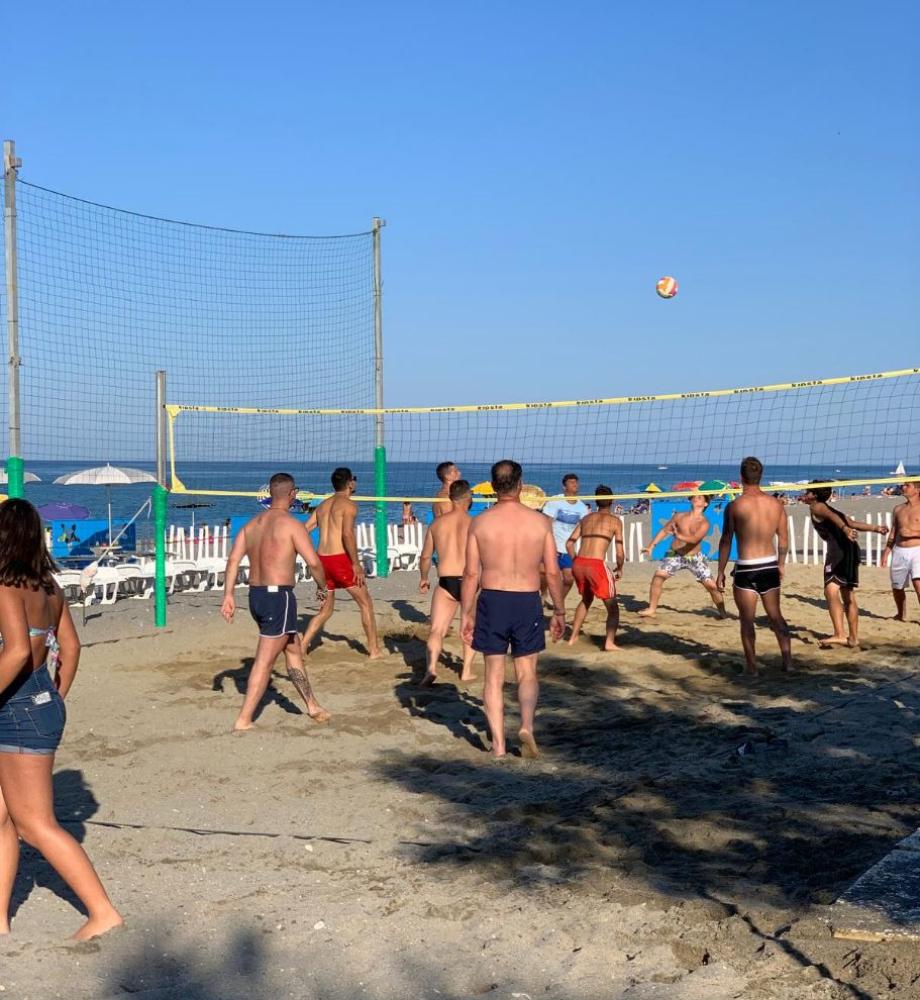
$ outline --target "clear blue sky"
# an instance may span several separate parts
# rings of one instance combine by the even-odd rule
[[[258,230],[324,234],[365,229],[375,213],[388,219],[384,247],[387,402],[391,405],[562,398],[703,388],[912,366],[920,363],[917,314],[920,148],[917,125],[919,5],[909,2],[621,2],[315,3],[16,3],[5,10],[0,126],[25,160],[23,179],[111,205],[179,219]],[[679,278],[681,294],[669,303],[654,296],[654,280],[666,273]]]

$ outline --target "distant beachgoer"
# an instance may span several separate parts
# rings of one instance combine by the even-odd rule
[[[756,457],[747,457],[742,461],[740,471],[742,487],[741,495],[726,505],[720,542],[717,587],[724,594],[726,569],[734,536],[738,542],[738,558],[733,571],[733,595],[739,611],[741,635],[747,675],[757,677],[758,671],[755,653],[755,617],[759,597],[778,641],[782,657],[782,670],[791,669],[791,647],[788,627],[780,610],[780,592],[788,546],[788,527],[784,504],[761,491],[760,484],[763,473],[763,464]]]
[[[88,917],[72,938],[85,941],[123,924],[82,846],[55,819],[52,775],[55,754],[62,737],[66,716],[64,700],[74,680],[80,656],[80,644],[67,603],[53,577],[56,567],[45,548],[42,521],[34,507],[23,499],[9,499],[0,506],[0,633],[3,637],[0,655],[0,935],[8,934],[11,897],[20,857],[19,838],[39,851],[82,902]]]
[[[308,714],[315,722],[326,722],[331,716],[316,700],[303,660],[303,651],[298,630],[296,597],[294,591],[296,556],[301,556],[309,567],[317,586],[317,597],[323,608],[328,601],[324,571],[304,524],[288,513],[296,498],[297,488],[292,477],[285,473],[276,473],[269,482],[270,507],[247,522],[237,534],[226,563],[224,597],[220,613],[231,624],[236,610],[234,593],[240,562],[245,555],[249,561],[249,606],[251,615],[259,627],[259,637],[242,707],[233,728],[236,732],[253,729],[253,717],[267,689],[274,663],[280,653],[284,653],[288,676],[304,700]]]
[[[861,553],[857,538],[858,531],[888,535],[888,526],[875,526],[854,520],[830,505],[831,487],[812,487],[805,491],[801,499],[810,509],[811,522],[817,535],[828,544],[824,568],[824,589],[834,634],[818,643],[824,648],[836,645],[847,645],[853,648],[858,647],[858,609],[855,593],[858,584]]]
[[[537,667],[538,653],[545,648],[544,624],[540,592],[540,567],[543,563],[554,607],[550,630],[554,642],[563,636],[565,615],[554,539],[549,519],[521,504],[522,468],[516,461],[502,460],[492,465],[491,480],[497,503],[474,519],[469,531],[462,589],[461,638],[485,657],[484,707],[492,742],[492,754],[497,758],[505,755],[503,688],[505,675],[505,658],[509,650],[514,662],[521,716],[520,741],[523,757],[537,757],[539,752],[534,734],[534,720],[539,691]]]
[[[542,513],[551,520],[557,558],[557,564],[562,574],[563,604],[574,582],[572,570],[573,558],[568,553],[566,544],[580,521],[591,511],[584,501],[576,499],[579,489],[579,477],[573,473],[568,473],[562,478],[563,496],[549,499],[544,505]]]
[[[436,468],[436,474],[442,485],[436,494],[432,506],[432,516],[436,518],[448,512],[451,508],[449,500],[449,490],[452,483],[461,479],[461,472],[453,462],[443,461]]]
[[[466,556],[467,538],[472,519],[469,514],[472,497],[470,483],[461,479],[451,483],[449,491],[451,509],[431,523],[426,533],[420,560],[420,592],[429,592],[429,575],[433,554],[438,556],[438,583],[432,595],[431,608],[431,624],[427,647],[427,669],[420,686],[427,687],[435,683],[437,676],[437,668],[445,636],[460,606],[461,588]],[[475,653],[468,644],[464,644],[461,681],[468,682],[476,679],[471,669]]]
[[[577,525],[566,543],[567,551],[573,561],[572,571],[575,583],[581,596],[581,601],[576,609],[569,644],[574,646],[595,597],[603,601],[607,611],[605,645],[605,651],[617,651],[622,648],[616,644],[616,633],[619,623],[619,609],[615,582],[621,578],[625,558],[623,542],[623,525],[620,518],[611,513],[612,500],[596,499],[598,511],[586,515]],[[615,543],[616,569],[612,574],[606,562],[606,555],[612,542]],[[595,489],[595,496],[611,496],[613,492],[609,486],[599,484]],[[578,555],[575,551],[576,543],[580,543]]]
[[[347,467],[337,467],[330,476],[334,494],[319,505],[305,526],[309,532],[318,524],[320,532],[319,558],[324,568],[329,592],[328,599],[310,622],[303,636],[304,654],[309,655],[311,643],[335,611],[335,589],[345,589],[358,606],[367,642],[369,659],[378,659],[383,655],[379,643],[373,603],[365,583],[365,574],[357,549],[355,526],[358,506],[351,498],[357,487],[357,479]]]
[[[418,520],[413,511],[412,503],[408,501],[404,501],[402,507],[402,522],[404,526],[412,525],[418,523]]]
[[[920,480],[906,481],[900,488],[905,502],[894,509],[892,530],[882,557],[882,566],[887,566],[890,558],[890,574],[892,591],[896,607],[896,620],[906,621],[906,603],[905,592],[908,582],[911,582],[920,601]]]
[[[674,539],[652,579],[650,587],[649,606],[638,613],[642,617],[652,617],[656,614],[663,587],[666,581],[682,570],[688,570],[710,595],[720,619],[727,617],[723,596],[713,579],[708,560],[700,548],[711,527],[704,513],[711,500],[707,495],[697,494],[689,497],[691,510],[675,513],[642,551],[650,557],[655,546],[669,536]]]

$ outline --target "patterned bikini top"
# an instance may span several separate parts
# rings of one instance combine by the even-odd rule
[[[60,658],[60,648],[56,633],[56,629],[54,625],[46,627],[29,627],[29,634],[30,638],[45,635],[45,646],[47,650],[46,660],[44,664],[53,675],[56,672]],[[3,645],[3,639],[0,635],[0,645]]]

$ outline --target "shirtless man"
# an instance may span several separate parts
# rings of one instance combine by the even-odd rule
[[[461,479],[461,472],[453,462],[446,461],[440,463],[436,468],[436,474],[442,485],[436,495],[432,504],[433,519],[447,513],[452,509],[449,500],[449,490],[452,483]]]
[[[437,680],[437,667],[446,634],[460,606],[461,586],[465,562],[468,531],[472,520],[468,512],[472,501],[471,485],[465,480],[458,479],[451,483],[449,490],[451,509],[431,523],[426,533],[420,560],[420,592],[429,593],[429,574],[433,554],[437,554],[439,579],[431,600],[431,626],[427,647],[427,671],[421,683],[421,687],[430,687]],[[461,681],[468,682],[476,679],[471,669],[475,651],[464,643]]]
[[[616,633],[619,623],[619,611],[615,581],[621,579],[624,562],[623,522],[611,512],[612,500],[597,499],[597,512],[589,514],[580,521],[566,543],[567,552],[572,560],[572,573],[581,598],[575,613],[569,645],[576,643],[589,609],[595,596],[603,601],[607,610],[605,651],[617,651],[621,649],[616,643]],[[606,561],[606,555],[611,542],[615,542],[616,570],[612,575]],[[595,495],[612,495],[612,489],[605,485],[597,485]],[[580,548],[576,556],[575,543],[580,541]]]
[[[357,479],[348,468],[340,467],[334,470],[331,477],[334,494],[319,505],[306,525],[308,531],[319,525],[320,541],[318,552],[328,586],[328,598],[308,625],[303,637],[304,654],[309,655],[311,644],[334,612],[336,589],[345,589],[359,607],[362,624],[367,640],[369,659],[378,659],[383,655],[380,649],[372,600],[366,588],[364,571],[358,556],[355,532],[355,522],[358,506],[351,498],[357,487]]]
[[[691,510],[674,514],[661,530],[642,551],[650,557],[655,546],[670,535],[674,540],[651,581],[648,608],[637,613],[642,617],[652,617],[656,614],[664,583],[681,570],[689,570],[697,581],[708,591],[720,618],[727,618],[723,596],[713,579],[707,558],[701,551],[701,543],[710,530],[710,523],[704,515],[710,501],[706,495],[693,495],[689,498]]]
[[[905,502],[894,509],[892,530],[882,557],[882,567],[887,566],[890,558],[890,572],[892,591],[896,607],[896,620],[906,621],[906,605],[905,590],[909,579],[920,601],[920,479],[903,483],[901,490]]]
[[[323,608],[327,600],[325,575],[304,524],[290,515],[289,508],[296,499],[297,489],[291,476],[285,473],[277,473],[271,479],[269,485],[271,503],[269,509],[248,521],[237,535],[226,563],[224,597],[220,613],[229,624],[233,621],[235,610],[234,590],[240,563],[244,555],[249,559],[249,601],[250,613],[259,626],[259,639],[242,706],[234,727],[235,732],[253,729],[253,716],[267,689],[274,663],[279,653],[284,652],[288,675],[305,702],[308,715],[316,722],[326,722],[331,716],[316,700],[303,662],[303,653],[297,627],[297,610],[294,585],[296,556],[300,555],[310,568],[317,585],[317,597]]]
[[[764,465],[756,458],[748,457],[742,461],[740,471],[742,494],[726,506],[719,552],[717,588],[724,593],[726,569],[734,535],[738,541],[738,558],[733,573],[733,596],[739,611],[741,636],[748,676],[757,676],[754,621],[759,597],[778,641],[782,657],[782,670],[791,668],[791,649],[788,628],[780,609],[780,591],[788,545],[788,525],[784,506],[781,500],[767,495],[760,488]]]
[[[491,467],[491,482],[497,503],[475,518],[469,529],[462,589],[461,636],[464,642],[485,656],[484,706],[495,759],[505,756],[503,689],[505,676],[505,658],[510,649],[516,675],[521,716],[519,735],[523,757],[534,758],[539,752],[534,736],[534,717],[538,697],[537,662],[539,652],[545,648],[544,624],[540,592],[540,568],[543,563],[554,607],[550,630],[554,642],[563,636],[565,624],[561,580],[551,522],[541,514],[521,505],[522,468],[517,462],[502,460]]]

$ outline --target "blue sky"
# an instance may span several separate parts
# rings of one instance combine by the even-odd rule
[[[915,49],[920,8],[911,2],[616,2],[312,3],[187,3],[20,4],[6,9],[0,127],[26,161],[22,178],[91,200],[171,218],[257,230],[325,234],[365,229],[373,215],[383,215],[387,404],[396,405],[567,398],[705,388],[920,365],[916,301],[920,212],[916,102],[920,71]],[[654,296],[654,281],[665,273],[678,277],[682,291],[669,303]]]

